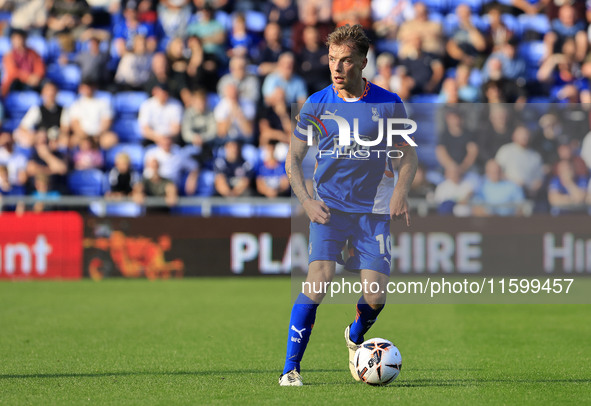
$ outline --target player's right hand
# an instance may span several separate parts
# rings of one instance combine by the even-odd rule
[[[323,201],[311,199],[307,199],[302,205],[311,222],[315,222],[321,224],[327,224],[330,220],[330,210]]]

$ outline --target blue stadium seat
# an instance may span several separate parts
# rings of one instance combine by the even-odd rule
[[[209,107],[209,108],[213,110],[216,107],[220,100],[220,96],[216,93],[214,92],[212,92],[207,94],[207,103]]]
[[[107,169],[111,169],[114,165],[115,159],[117,155],[121,152],[125,152],[129,155],[132,168],[136,170],[141,172],[143,169],[144,149],[141,145],[137,144],[129,143],[121,143],[116,145],[107,151],[106,154],[105,164]]]
[[[148,94],[144,92],[136,91],[131,91],[127,92],[121,92],[116,94],[113,99],[113,106],[116,114],[121,117],[136,117],[139,111],[141,104],[148,98]]]
[[[432,144],[420,144],[416,149],[418,157],[419,163],[423,165],[429,169],[431,169],[439,167],[439,163],[436,157],[435,151],[436,145]]]
[[[214,181],[215,175],[213,171],[209,170],[201,170],[199,176],[197,191],[196,192],[196,196],[207,197],[212,196],[215,192]]]
[[[292,216],[291,204],[287,203],[278,203],[276,204],[268,204],[255,206],[255,216],[260,217],[272,217],[287,218]]]
[[[1,126],[2,131],[13,132],[19,126],[21,119],[22,118],[5,118],[2,122],[2,128]]]
[[[10,51],[11,47],[10,39],[8,37],[4,36],[2,37],[0,37],[0,57],[1,57],[5,54]]]
[[[142,141],[142,137],[137,119],[122,118],[115,120],[112,126],[112,130],[118,135],[120,142],[129,143],[138,143]]]
[[[23,91],[21,92],[13,92],[9,93],[5,99],[4,105],[7,112],[10,117],[15,118],[22,118],[29,108],[35,105],[41,105],[41,97],[37,92],[33,91]]]
[[[521,26],[517,18],[511,14],[504,14],[501,16],[501,20],[509,30],[513,32],[518,38],[522,35],[522,31]]]
[[[250,10],[245,13],[246,28],[250,31],[255,32],[263,32],[267,24],[267,20],[265,14],[261,12],[253,10]]]
[[[47,42],[45,38],[41,36],[29,36],[26,41],[27,46],[35,51],[40,57],[46,61],[48,60],[49,52],[49,47]]]
[[[472,13],[479,13],[483,5],[483,1],[481,0],[449,0],[449,5],[450,9],[449,10],[450,12],[454,12],[458,5],[463,4],[467,4],[471,9]]]
[[[212,207],[212,215],[217,216],[242,217],[252,217],[254,213],[254,209],[252,205],[245,203],[234,203],[236,204],[231,204]]]
[[[64,107],[70,107],[72,103],[76,100],[78,96],[76,92],[65,90],[59,90],[56,96],[56,100],[58,104]]]
[[[202,206],[192,205],[190,206],[178,206],[174,207],[171,209],[171,213],[176,215],[191,216],[201,216],[202,214]]]
[[[74,64],[70,64],[62,66],[57,64],[52,64],[48,67],[46,76],[57,85],[59,89],[73,91],[77,91],[81,80],[81,72],[80,67]]]
[[[109,92],[108,91],[96,90],[94,93],[94,97],[98,99],[102,99],[107,101],[111,107],[113,104],[113,95]]]
[[[480,87],[482,85],[483,81],[483,77],[482,72],[481,70],[477,68],[473,68],[471,71],[469,79],[469,84],[476,87]]]
[[[96,216],[134,217],[139,217],[145,213],[145,209],[144,207],[133,202],[109,202],[98,201],[94,202],[91,202],[89,206],[90,212]]]
[[[412,103],[437,103],[439,96],[438,94],[419,94],[417,95],[411,96],[410,101]]]
[[[540,62],[545,50],[545,46],[543,41],[531,41],[520,44],[518,48],[518,55],[521,56],[529,67],[539,66]]]
[[[259,162],[259,158],[260,154],[259,150],[256,146],[249,144],[244,144],[242,147],[242,156],[247,162],[251,163],[252,167],[256,168]]]
[[[101,196],[103,193],[103,172],[97,169],[92,169],[88,170],[76,170],[71,172],[68,176],[68,183],[71,193],[75,195],[90,196]]]
[[[550,31],[551,25],[549,20],[546,14],[538,14],[534,15],[522,14],[517,17],[521,29],[523,33],[529,31],[533,31],[541,35],[545,34]]]

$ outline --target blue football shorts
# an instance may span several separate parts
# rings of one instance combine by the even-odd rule
[[[309,252],[309,263],[319,260],[335,261],[343,266],[349,271],[358,271],[364,269],[373,270],[388,275],[390,274],[391,254],[390,219],[389,215],[380,214],[348,213],[330,208],[331,216],[328,224],[310,223]],[[345,263],[341,252],[347,243],[349,257]]]

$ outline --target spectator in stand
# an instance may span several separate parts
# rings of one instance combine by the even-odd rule
[[[262,146],[272,142],[276,143],[279,142],[289,144],[291,135],[291,121],[288,107],[285,101],[285,93],[283,89],[278,86],[272,94],[268,96],[260,111],[258,120],[260,136],[259,143]]]
[[[215,56],[204,53],[200,39],[195,36],[190,36],[187,43],[190,54],[189,62],[187,68],[187,82],[191,90],[205,89],[209,92],[215,92],[218,79],[218,62]]]
[[[442,25],[438,22],[429,20],[428,10],[426,5],[422,2],[418,2],[414,4],[414,18],[406,21],[401,26],[397,34],[397,39],[401,47],[400,51],[404,54],[408,51],[404,49],[408,41],[416,36],[420,36],[422,51],[428,54],[435,55],[438,57],[443,57],[445,49],[443,37],[443,32]]]
[[[88,50],[80,52],[73,58],[73,62],[81,68],[81,81],[92,82],[97,84],[99,88],[103,89],[110,85],[110,81],[112,76],[108,66],[110,56],[108,54],[100,50],[100,41],[98,37],[94,36],[88,40]],[[60,63],[64,64],[68,61],[65,57],[60,59]]]
[[[543,62],[538,71],[537,78],[540,82],[544,82],[553,87],[554,96],[558,101],[563,100],[569,100],[573,102],[591,103],[591,94],[588,80],[582,76],[579,64],[575,60],[575,42],[572,39],[564,41],[561,54],[553,54]]]
[[[438,99],[438,103],[456,104],[460,102],[458,85],[455,79],[450,77],[445,79],[442,84]]]
[[[229,72],[220,78],[217,88],[217,94],[223,94],[223,90],[228,83],[232,83],[237,86],[240,98],[248,100],[254,103],[258,102],[260,95],[260,86],[258,78],[254,75],[247,72],[247,59],[241,56],[235,56],[230,59],[229,66]]]
[[[10,181],[9,182],[8,170],[6,166],[2,165],[0,165],[0,204],[1,202],[1,197],[4,196],[9,196],[14,194],[12,185]]]
[[[138,117],[138,121],[143,138],[142,144],[146,146],[154,143],[158,143],[161,138],[170,138],[174,141],[178,141],[178,137],[180,133],[182,116],[183,111],[182,106],[178,101],[169,97],[169,93],[167,85],[163,83],[159,83],[152,89],[152,97],[143,102],[140,107]]]
[[[559,165],[561,161],[565,161],[570,162],[574,171],[575,177],[581,177],[587,179],[589,175],[589,171],[584,161],[577,153],[578,148],[574,148],[572,143],[567,143],[563,144],[560,144],[557,149],[557,154],[558,160],[553,162],[546,162],[551,165],[551,173],[555,175],[559,174]]]
[[[12,28],[19,29],[35,35],[43,35],[43,33],[46,28],[48,13],[47,5],[45,0],[30,0],[28,1],[14,2],[12,5],[14,9],[11,14],[10,24]]]
[[[113,112],[107,100],[95,97],[95,83],[83,82],[79,87],[79,99],[74,102],[69,108],[68,115],[72,132],[72,137],[70,141],[70,146],[75,146],[79,144],[81,140],[87,137],[94,137],[101,149],[107,150],[114,146],[118,141],[118,137],[111,129],[113,118]]]
[[[160,137],[155,147],[148,149],[144,157],[145,167],[149,169],[149,161],[155,159],[158,163],[160,177],[170,180],[176,185],[181,185],[184,175],[187,176],[182,189],[187,195],[192,195],[195,193],[197,186],[199,171],[198,165],[196,161],[185,156],[181,148],[177,145],[173,144],[172,139],[168,137]],[[150,179],[149,172],[145,171],[144,176]]]
[[[41,131],[51,133],[52,138],[57,136],[60,146],[68,147],[68,135],[69,129],[63,108],[56,101],[57,89],[56,85],[51,82],[46,82],[43,86],[41,92],[42,102],[41,106],[31,106],[21,121],[18,128],[14,132],[15,139],[19,145],[25,148],[30,148],[34,143],[37,132]]]
[[[580,155],[584,162],[585,162],[588,169],[591,170],[591,132],[588,132],[584,138],[582,142]]]
[[[497,47],[497,51],[492,53],[487,59],[482,70],[483,80],[493,79],[494,80],[507,79],[514,81],[525,77],[526,69],[525,61],[518,55],[516,49],[518,42],[514,37],[510,41]]]
[[[216,192],[219,196],[229,197],[249,196],[251,194],[250,185],[253,169],[251,164],[243,159],[241,152],[240,146],[237,141],[229,140],[224,144],[224,157],[217,158],[214,163],[214,171],[215,173],[214,184]]]
[[[149,53],[155,52],[158,44],[158,39],[156,35],[155,26],[153,22],[140,22],[138,18],[137,3],[132,0],[126,2],[127,3],[123,12],[123,18],[114,25],[113,30],[113,39],[116,52],[119,57],[123,56],[127,49],[132,49],[133,45],[133,41],[136,35],[144,36],[147,40],[147,48]]]
[[[174,90],[172,97],[182,100],[185,106],[189,104],[190,100],[190,92],[187,80],[187,72],[189,61],[183,39],[178,37],[170,41],[167,48],[167,65],[169,69],[168,75],[171,86]]]
[[[188,88],[187,77],[184,72],[171,72],[168,60],[165,54],[161,53],[156,53],[152,58],[152,71],[148,80],[145,86],[145,90],[148,94],[152,94],[155,87],[165,85],[172,98],[179,100],[187,99],[191,93]]]
[[[93,20],[88,3],[84,0],[55,0],[50,3],[49,16],[47,23],[47,37],[52,38],[57,37],[63,52],[73,52],[75,48],[75,41],[79,40],[82,33],[88,29],[91,25]]]
[[[503,178],[502,169],[494,159],[490,159],[485,166],[485,178],[476,194],[474,201],[476,205],[473,209],[473,214],[480,216],[514,216],[520,212],[520,205],[524,203],[525,199],[522,188],[513,182]]]
[[[218,59],[223,60],[225,59],[225,46],[226,37],[225,30],[222,24],[213,18],[214,9],[207,3],[198,14],[198,21],[191,23],[188,28],[187,35],[199,37],[202,42],[203,49],[205,53],[215,55]]]
[[[276,158],[275,153],[276,142],[271,142],[266,145],[261,147],[262,153],[262,161],[257,171],[256,182],[256,189],[258,193],[266,197],[271,198],[282,196],[286,197],[290,195],[290,185],[286,174],[284,162],[281,162]]]
[[[371,14],[371,0],[332,0],[332,17],[335,24],[339,27],[348,24],[352,26],[356,24],[362,25],[364,29],[369,31],[372,27]]]
[[[207,96],[204,90],[197,90],[192,93],[191,102],[188,108],[186,108],[183,115],[181,132],[184,143],[197,145],[201,147],[205,144],[212,144],[215,140],[217,129],[213,111],[207,107]]]
[[[538,134],[532,138],[532,148],[540,154],[548,172],[550,169],[549,165],[552,165],[559,160],[558,153],[560,145],[566,144],[570,141],[568,136],[564,132],[558,116],[555,112],[550,112],[545,114],[538,120],[539,128],[541,129]]]
[[[231,58],[235,57],[252,58],[256,47],[256,40],[255,36],[248,32],[246,26],[246,22],[244,14],[239,13],[234,18],[232,24],[232,28],[229,34],[227,55]]]
[[[64,193],[67,189],[66,176],[68,169],[68,164],[66,154],[59,150],[57,139],[44,132],[38,132],[36,136],[36,140],[33,153],[27,164],[27,175],[32,179],[41,174],[49,177],[49,189]]]
[[[294,53],[299,54],[304,46],[304,30],[306,27],[313,26],[318,30],[318,38],[322,44],[326,41],[328,34],[332,33],[333,25],[327,20],[322,21],[319,14],[321,6],[312,1],[307,0],[298,6],[300,13],[300,19],[294,25],[292,29],[292,37],[291,41],[292,45],[292,49]],[[330,10],[330,3],[328,6],[328,10]]]
[[[478,163],[483,168],[489,161],[495,157],[500,147],[511,142],[512,133],[514,126],[512,112],[509,105],[503,104],[491,104],[487,110],[487,114],[483,121],[486,120],[482,125],[481,129],[478,133],[477,143],[478,147]]]
[[[332,10],[331,0],[297,0],[298,11],[299,17],[299,21],[304,21],[307,19],[305,17],[306,13],[305,9],[307,5],[311,5],[317,18],[318,23],[331,23],[332,18],[331,14]]]
[[[319,31],[313,26],[309,26],[304,29],[303,38],[304,36],[304,46],[299,54],[297,58],[298,64],[298,72],[304,79],[306,83],[309,95],[323,89],[327,86],[331,84],[328,74],[328,51],[326,47],[321,45],[319,39]]]
[[[298,21],[298,10],[296,2],[293,0],[271,0],[265,4],[264,11],[268,22],[274,22],[285,28],[290,28]]]
[[[450,214],[463,215],[467,214],[466,205],[472,197],[474,191],[474,187],[472,182],[462,178],[459,167],[455,166],[449,166],[445,168],[445,180],[437,185],[434,194],[434,200],[438,205],[438,210],[439,214]]]
[[[120,91],[130,91],[128,90],[138,91],[143,90],[150,77],[152,63],[150,54],[148,54],[146,45],[146,38],[140,35],[134,37],[134,42],[133,50],[126,52],[119,63],[114,79],[118,86]]]
[[[371,5],[373,28],[377,37],[381,39],[392,40],[396,40],[397,33],[401,25],[406,21],[415,17],[415,12],[411,0],[372,0]]]
[[[276,69],[278,60],[280,55],[287,51],[287,48],[282,45],[281,28],[277,23],[269,23],[265,28],[263,35],[264,35],[264,40],[260,43],[261,48],[259,52],[259,56],[257,62],[258,66],[258,74],[261,76],[266,76]]]
[[[399,53],[400,60],[399,64],[405,67],[407,75],[412,79],[411,86],[411,92],[414,94],[429,93],[434,93],[438,91],[445,72],[444,67],[440,60],[429,54],[424,53],[422,49],[420,36],[416,35],[408,39],[407,46],[404,51]]]
[[[487,37],[488,46],[492,53],[501,52],[505,45],[511,42],[515,42],[514,33],[506,26],[502,20],[502,15],[501,8],[496,5],[492,6],[487,13],[489,26],[488,30]]]
[[[464,127],[462,118],[459,112],[454,109],[447,109],[444,114],[445,124],[443,131],[440,136],[436,151],[436,155],[439,162],[444,169],[455,168],[458,170],[459,176],[463,176],[472,169],[478,155],[478,146],[474,141],[472,136]]]
[[[428,180],[426,170],[424,166],[419,164],[408,194],[409,198],[415,198],[424,199],[428,202],[434,202],[434,195],[435,185]]]
[[[548,188],[548,201],[553,209],[567,210],[580,208],[585,203],[588,184],[588,176],[577,176],[574,169],[572,162],[567,160],[561,160],[557,165],[557,175],[551,179]]]
[[[275,71],[267,76],[263,82],[262,93],[265,99],[273,93],[277,87],[281,87],[285,93],[285,99],[289,106],[293,103],[301,103],[305,102],[307,95],[306,84],[300,77],[294,74],[294,66],[295,62],[293,54],[286,52],[280,56]],[[265,102],[269,105],[269,101],[265,100]]]
[[[516,81],[503,78],[499,75],[493,75],[493,77],[501,77],[501,78],[497,80],[493,79],[489,80],[484,83],[482,93],[484,96],[484,101],[487,103],[508,103],[523,104],[527,100],[525,88],[520,84],[518,85]],[[498,62],[498,72],[501,72],[501,64]]]
[[[544,176],[543,163],[540,155],[536,152],[529,148],[530,138],[530,131],[525,125],[518,125],[513,132],[511,143],[503,145],[497,152],[495,159],[501,167],[507,178],[523,188],[526,194],[530,198],[537,198],[542,185]]]
[[[456,65],[461,62],[471,66],[475,65],[480,55],[485,51],[487,46],[486,39],[483,35],[473,24],[471,20],[472,16],[470,6],[466,4],[457,5],[456,12],[458,19],[458,26],[451,38],[447,41],[446,49],[449,60],[449,65]]]
[[[163,31],[166,38],[185,37],[187,33],[189,20],[192,14],[189,0],[162,0],[158,2],[157,11],[159,24]]]
[[[372,82],[377,85],[387,90],[392,91],[400,87],[400,84],[395,81],[399,78],[394,75],[394,59],[393,55],[387,52],[379,54],[376,60],[377,75],[373,78]]]
[[[39,90],[40,84],[45,75],[45,65],[41,57],[33,50],[27,47],[25,43],[26,39],[26,32],[19,30],[11,30],[10,39],[12,49],[3,56],[2,62],[3,66],[2,85],[2,95],[5,97],[10,91],[15,90],[19,91],[26,90]]]
[[[34,189],[32,195],[36,200],[33,206],[33,212],[40,212],[45,211],[45,202],[49,200],[58,200],[62,194],[59,190],[52,187],[51,177],[44,173],[41,172],[34,176]]]
[[[471,68],[467,65],[461,64],[456,68],[455,77],[456,82],[458,89],[458,95],[460,102],[473,103],[478,101],[480,96],[478,88],[470,84]]]
[[[115,158],[114,167],[109,171],[108,175],[109,191],[105,194],[109,198],[120,198],[129,196],[132,192],[136,184],[142,180],[139,174],[131,168],[130,156],[123,152],[119,152]]]
[[[220,141],[224,141],[229,139],[250,142],[254,134],[254,120],[256,112],[256,106],[252,101],[240,98],[238,92],[236,85],[229,82],[223,90],[223,96],[214,110],[214,115],[217,125],[217,135]]]
[[[574,61],[581,62],[585,59],[588,48],[588,43],[587,34],[585,30],[586,27],[582,15],[578,15],[574,6],[567,2],[561,6],[558,11],[558,18],[551,20],[552,28],[550,32],[546,33],[544,37],[545,49],[544,59],[548,59],[552,54],[561,53],[565,41],[574,41]]]
[[[146,160],[144,173],[142,181],[135,184],[133,190],[133,197],[136,202],[141,203],[143,202],[145,197],[163,197],[167,206],[175,206],[178,201],[178,191],[175,183],[168,179],[164,178],[160,175],[158,159],[153,158]]]
[[[74,152],[73,158],[74,168],[77,170],[98,169],[102,169],[104,162],[103,155],[94,139],[90,137],[86,137],[80,141],[78,150]]]
[[[11,187],[12,194],[24,194],[27,181],[27,157],[21,153],[14,150],[14,143],[11,134],[8,132],[4,131],[0,133],[0,166],[7,168],[7,177]]]

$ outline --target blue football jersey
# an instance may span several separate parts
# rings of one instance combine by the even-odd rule
[[[390,158],[397,157],[396,149],[409,144],[399,135],[392,137],[392,143],[388,147],[387,138],[387,118],[407,118],[406,111],[399,96],[367,81],[364,92],[360,98],[353,101],[345,100],[332,85],[310,96],[300,110],[294,135],[303,142],[308,142],[311,134],[318,147],[314,177],[315,198],[324,201],[328,207],[351,213],[364,213],[389,214],[389,204],[395,185],[395,177]],[[345,126],[339,125],[344,118],[349,125],[350,145],[342,145]],[[370,144],[373,140],[376,145],[360,145],[354,138],[355,132],[364,143]],[[381,130],[382,140],[378,141]]]

